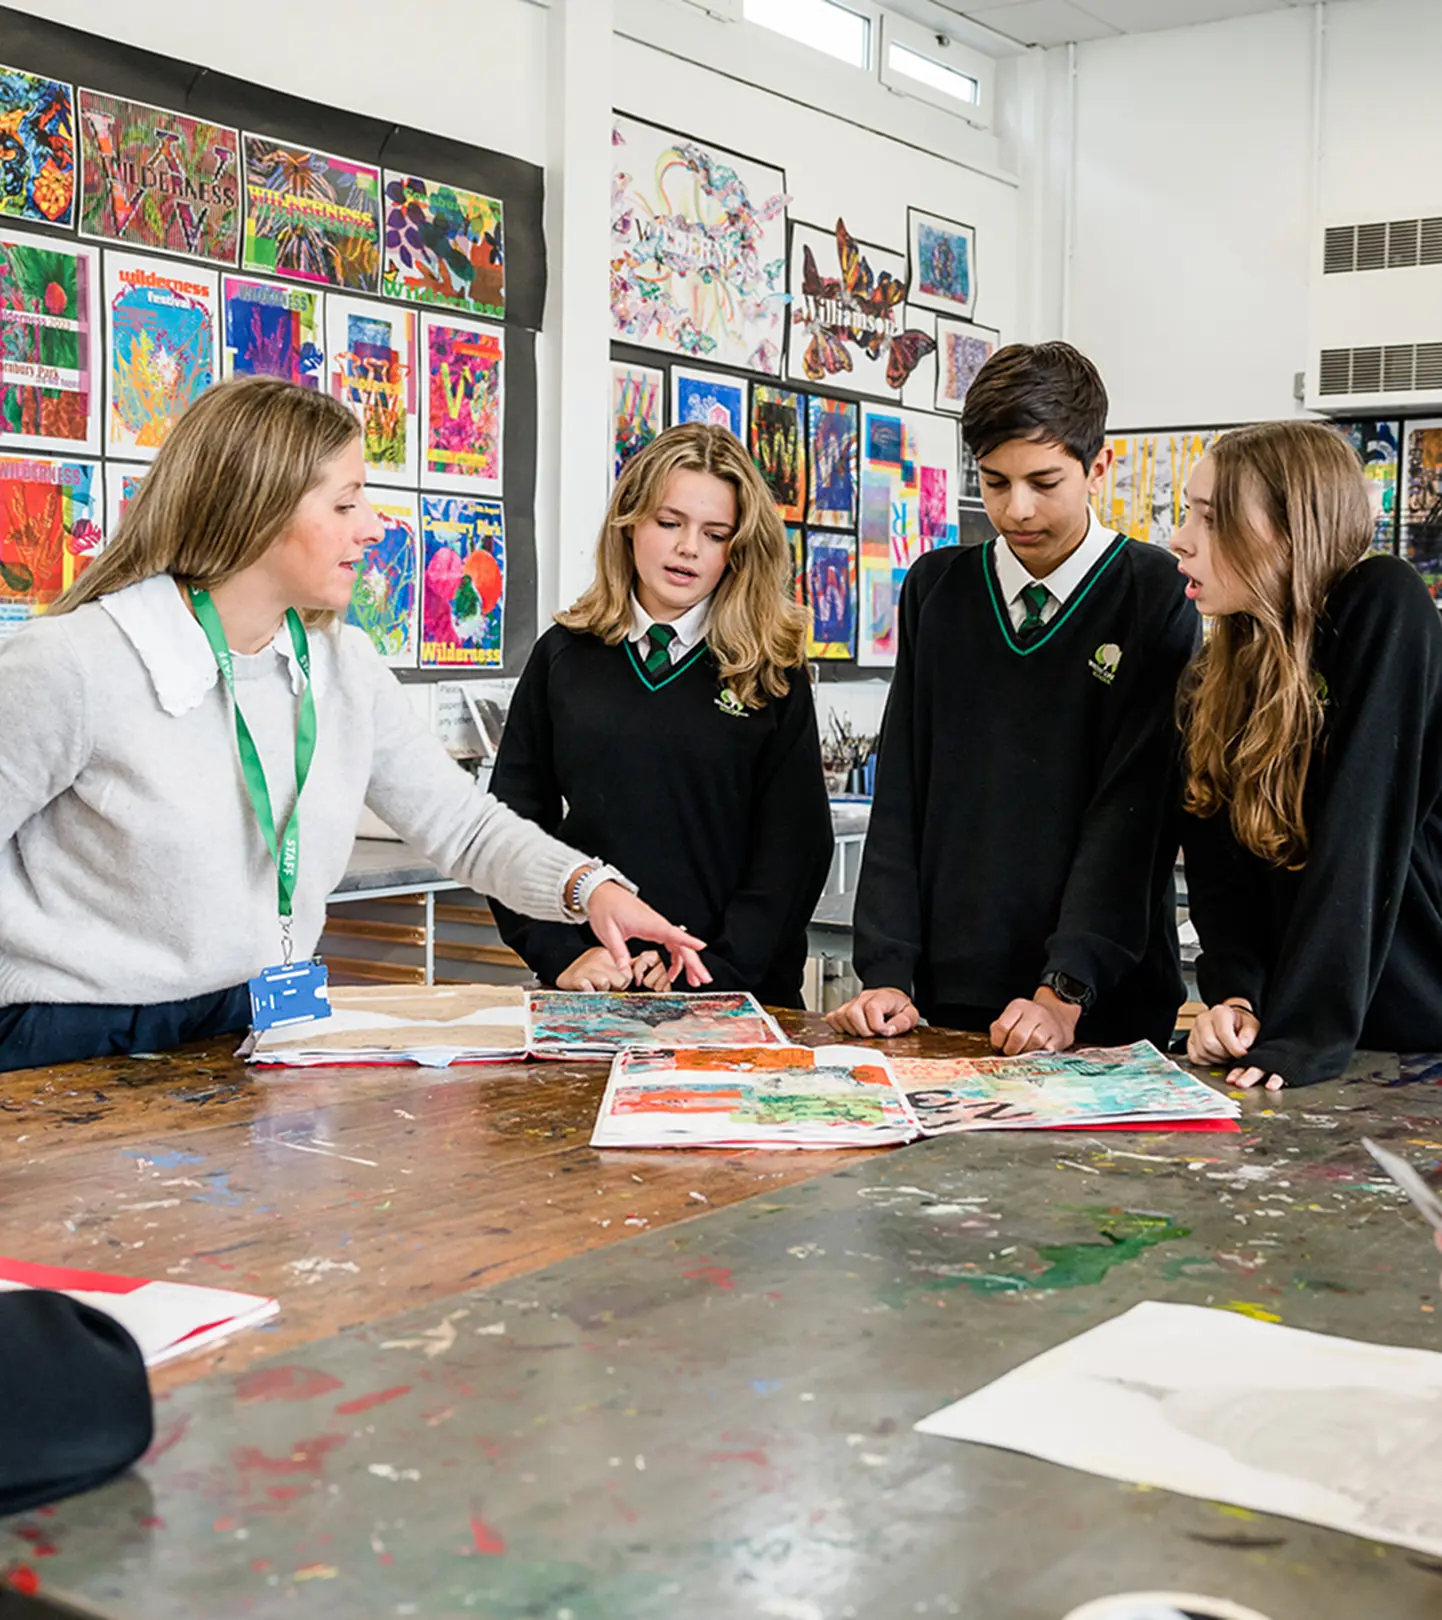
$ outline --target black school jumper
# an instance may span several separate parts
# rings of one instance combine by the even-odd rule
[[[906,989],[929,1021],[984,1030],[1012,998],[1032,996],[1045,972],[1060,971],[1091,985],[1097,1001],[1078,1024],[1077,1040],[1112,1045],[1145,1038],[1166,1046],[1184,992],[1179,969],[1172,873],[1175,858],[1176,684],[1197,643],[1200,623],[1172,558],[1162,549],[1118,537],[1039,636],[1023,641],[1013,629],[993,567],[995,545],[933,551],[911,566],[900,597],[898,657],[883,728],[874,802],[855,907],[855,965],[865,987]]]
[[[751,711],[725,699],[716,661],[704,642],[654,681],[645,672],[638,648],[553,626],[538,642],[516,687],[491,784],[497,797],[559,838],[618,867],[661,914],[709,943],[702,957],[717,989],[748,989],[766,1004],[800,1007],[807,926],[829,870],[833,839],[810,682],[805,669],[793,670],[789,693]],[[492,901],[501,936],[548,984],[597,941],[589,928],[526,919]]]
[[[1209,1004],[1237,995],[1249,998],[1261,1021],[1260,1039],[1245,1061],[1296,1085],[1330,1078],[1345,1069],[1357,1045],[1382,1050],[1442,1051],[1442,622],[1421,578],[1401,559],[1374,556],[1354,566],[1330,592],[1314,645],[1313,664],[1323,684],[1324,725],[1304,791],[1304,819],[1310,838],[1304,867],[1294,872],[1271,866],[1237,844],[1226,814],[1183,818],[1189,900],[1204,949],[1198,968],[1199,989]]]

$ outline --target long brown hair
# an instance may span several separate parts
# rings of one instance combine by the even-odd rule
[[[1226,807],[1234,834],[1242,845],[1273,865],[1296,868],[1305,863],[1308,842],[1303,793],[1323,724],[1323,696],[1311,662],[1316,631],[1329,591],[1368,550],[1373,523],[1359,457],[1338,431],[1320,421],[1263,423],[1226,434],[1207,451],[1215,476],[1211,504],[1211,551],[1216,567],[1246,592],[1248,609],[1218,618],[1183,690],[1182,709],[1187,751],[1186,808],[1207,817]]]
[[[318,481],[321,465],[350,444],[360,431],[358,421],[342,404],[325,394],[270,377],[251,376],[220,383],[207,390],[179,418],[125,512],[115,537],[48,612],[61,613],[150,577],[167,573],[185,583],[210,590],[256,561],[283,531],[302,498]],[[336,615],[318,610],[301,613],[309,625],[329,623]]]
[[[789,670],[805,664],[806,613],[789,595],[792,559],[785,531],[766,486],[742,443],[725,428],[695,423],[672,426],[630,459],[617,480],[599,536],[595,580],[571,608],[556,615],[557,622],[574,631],[592,633],[613,646],[626,638],[632,623],[631,596],[636,580],[632,539],[635,526],[653,516],[663,504],[672,473],[685,470],[708,473],[730,484],[735,491],[738,517],[725,572],[713,596],[706,637],[727,683],[746,707],[757,708],[788,691]]]

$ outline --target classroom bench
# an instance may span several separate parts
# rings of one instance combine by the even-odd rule
[[[275,1292],[283,1307],[275,1321],[157,1374],[157,1442],[139,1471],[95,1493],[0,1523],[0,1569],[107,1617],[436,1615],[632,1620],[789,1616],[1055,1620],[1081,1601],[1119,1589],[1179,1588],[1221,1594],[1279,1620],[1433,1620],[1442,1564],[1397,1548],[912,1433],[917,1418],[1143,1298],[1212,1305],[1369,1340],[1429,1347],[1438,1341],[1436,1257],[1427,1232],[1359,1147],[1365,1131],[1427,1165],[1442,1152],[1442,1059],[1362,1055],[1343,1080],[1299,1092],[1245,1096],[1242,1134],[1093,1133],[960,1135],[872,1154],[593,1151],[587,1144],[606,1065],[252,1071],[215,1044],[152,1060],[101,1060],[6,1077],[0,1121],[0,1251],[44,1261]],[[897,1052],[976,1051],[978,1038],[931,1030],[894,1044]],[[782,1015],[798,1038],[826,1040],[820,1019]]]

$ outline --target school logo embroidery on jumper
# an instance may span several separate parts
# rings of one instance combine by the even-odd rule
[[[716,705],[723,713],[733,717],[745,718],[748,714],[746,707],[732,690],[728,688],[722,691],[715,700]]]
[[[1117,644],[1107,643],[1098,647],[1094,653],[1088,666],[1092,674],[1106,685],[1113,684],[1122,656],[1122,650]]]

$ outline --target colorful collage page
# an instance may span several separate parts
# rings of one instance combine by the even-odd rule
[[[504,327],[506,312],[504,216],[499,198],[301,144],[274,130],[257,133],[3,64],[0,78],[0,324],[0,636],[42,610],[107,539],[127,497],[185,409],[218,379],[268,375],[339,398],[361,422],[368,473],[384,491],[386,532],[359,576],[350,621],[363,627],[389,663],[406,667],[498,666],[502,660],[505,562],[502,461],[505,424]],[[427,532],[464,551],[458,566],[424,553]],[[80,459],[46,467],[35,455]]]
[[[892,1066],[924,1133],[1048,1128],[1123,1123],[1232,1119],[1240,1113],[1240,1105],[1169,1061],[1149,1041],[1116,1048],[1083,1048],[1067,1053],[1032,1053],[1017,1057],[939,1058],[892,1058]]]
[[[869,1049],[841,1046],[815,1049],[782,1045],[758,1048],[624,1050],[615,1058],[592,1138],[592,1146],[622,1147],[825,1148],[878,1146],[908,1141],[918,1134],[916,1120],[883,1055]]]
[[[529,1001],[529,1049],[533,1057],[578,1060],[610,1057],[625,1047],[747,1047],[785,1044],[781,1028],[753,996],[745,992],[590,993],[539,990],[531,993]]]

